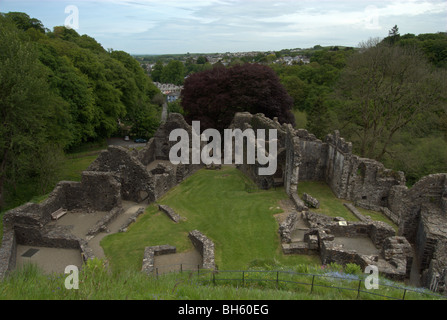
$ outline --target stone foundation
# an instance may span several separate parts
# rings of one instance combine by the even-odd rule
[[[202,257],[202,268],[214,270],[215,269],[214,250],[214,243],[199,231],[195,230],[189,233],[189,237],[191,241],[194,246],[199,252]],[[171,254],[176,253],[176,247],[168,245],[162,245],[156,246],[146,247],[144,251],[143,261],[141,270],[146,274],[151,275],[153,274],[155,270],[154,266],[155,260],[155,256],[162,255]]]
[[[154,264],[155,256],[159,255],[170,254],[176,253],[176,247],[175,247],[168,245],[158,245],[160,246],[156,246],[146,247],[144,251],[142,267],[141,271],[146,274],[151,275],[153,274],[154,270]]]
[[[159,209],[167,215],[170,219],[176,223],[180,222],[182,220],[181,216],[175,213],[173,209],[168,206],[164,205],[159,205]]]
[[[214,250],[214,243],[208,238],[198,230],[193,230],[188,235],[195,248],[201,253],[203,259],[203,263],[202,268],[205,269],[209,269],[214,270],[216,266],[215,267]]]

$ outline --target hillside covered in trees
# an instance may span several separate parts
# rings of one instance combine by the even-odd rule
[[[5,194],[13,195],[22,182],[38,183],[41,192],[47,192],[55,173],[55,162],[64,152],[68,152],[88,142],[100,141],[120,132],[119,123],[128,130],[130,135],[149,138],[159,125],[158,106],[151,101],[159,91],[135,59],[124,51],[105,50],[96,40],[86,35],[79,35],[76,31],[62,27],[56,27],[51,31],[45,28],[39,20],[31,18],[25,13],[11,12],[0,15],[0,204],[0,208],[5,207]]]

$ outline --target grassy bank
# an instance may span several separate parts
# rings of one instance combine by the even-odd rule
[[[229,275],[224,273],[215,275],[215,282],[210,273],[200,274],[194,272],[172,273],[157,277],[144,275],[140,272],[129,270],[116,274],[111,273],[102,260],[92,260],[79,271],[79,288],[70,290],[66,289],[65,284],[67,275],[61,274],[46,275],[35,266],[28,265],[21,269],[14,272],[0,282],[0,300],[253,300],[380,300],[398,299],[413,300],[431,300],[440,298],[424,290],[409,291],[402,288],[394,287],[395,284],[385,279],[379,279],[379,289],[369,290],[364,287],[364,275],[359,274],[354,268],[344,269],[337,265],[331,265],[324,268],[313,268],[306,265],[297,265],[292,268],[287,267],[287,272],[280,272],[279,281],[275,281],[277,273],[274,268],[284,269],[281,265],[270,266],[263,265],[262,268],[268,270],[260,272],[258,268],[252,269],[254,273],[245,272],[245,281],[231,280],[221,280]],[[360,294],[358,292],[359,279],[361,279]],[[307,271],[308,275],[300,274]]]

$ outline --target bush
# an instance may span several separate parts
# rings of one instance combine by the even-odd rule
[[[360,275],[362,272],[361,267],[359,265],[352,263],[348,263],[345,267],[345,272],[348,274],[355,274]]]

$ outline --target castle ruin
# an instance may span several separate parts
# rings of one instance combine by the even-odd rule
[[[303,129],[296,129],[260,114],[237,113],[231,125],[230,129],[276,129],[278,147],[277,170],[274,176],[258,176],[259,164],[242,164],[237,167],[248,176],[261,188],[266,189],[282,185],[296,208],[278,228],[284,253],[319,254],[323,263],[337,262],[343,264],[351,262],[364,266],[371,264],[377,264],[380,271],[388,276],[401,280],[409,278],[411,266],[415,266],[424,286],[438,292],[445,292],[447,269],[447,173],[435,174],[424,177],[411,188],[406,188],[404,174],[387,169],[379,162],[353,155],[351,143],[345,141],[337,131],[328,135],[323,142]],[[203,165],[174,165],[169,162],[169,150],[176,142],[169,141],[169,134],[173,129],[182,128],[191,133],[191,128],[179,114],[169,114],[167,120],[142,150],[131,150],[121,147],[111,146],[101,154],[82,175],[82,182],[60,182],[46,200],[39,204],[29,203],[5,213],[3,220],[3,238],[0,250],[0,278],[16,266],[17,246],[22,245],[75,249],[80,251],[84,261],[96,256],[88,243],[95,234],[108,228],[110,222],[123,215],[125,202],[150,203],[154,202],[184,179],[203,167]],[[299,183],[306,180],[323,181],[331,188],[336,197],[350,201],[359,207],[381,212],[399,226],[398,234],[388,225],[365,218],[357,222],[323,216],[312,212],[297,192]],[[101,219],[93,224],[84,238],[73,234],[72,229],[54,223],[52,215],[61,208],[70,214],[78,210],[102,212]],[[365,254],[346,249],[337,241],[346,237],[365,237],[371,240],[375,248]],[[292,233],[299,231],[297,225],[304,225],[299,242],[293,242]]]

